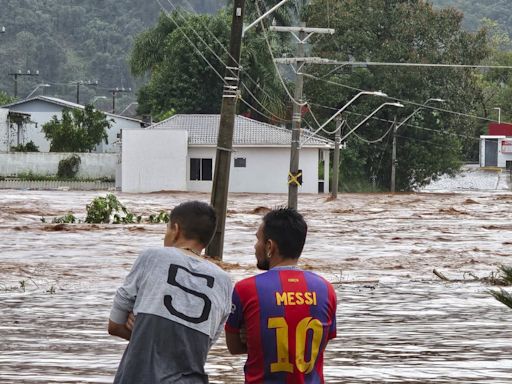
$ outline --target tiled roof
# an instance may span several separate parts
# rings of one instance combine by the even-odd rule
[[[84,109],[84,105],[78,104],[61,99],[47,96],[36,96],[31,98],[19,100],[1,107],[6,108],[38,100],[68,108]],[[124,119],[141,123],[143,122],[141,120],[135,119],[129,117],[113,114],[108,112],[104,112],[107,116],[114,117],[120,119]]]
[[[290,146],[291,142],[291,130],[264,123],[241,116],[236,116],[233,141],[233,145],[248,145],[267,146],[277,145]],[[179,114],[149,127],[146,129],[186,129],[188,133],[190,145],[216,145],[220,120],[220,115],[191,115]],[[306,142],[304,147],[325,147],[332,146],[334,142],[319,136],[315,136]],[[312,135],[309,131],[303,131],[301,142]]]

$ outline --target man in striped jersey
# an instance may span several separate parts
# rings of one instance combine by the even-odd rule
[[[227,347],[232,354],[249,354],[244,369],[246,383],[323,383],[323,354],[329,339],[336,337],[336,294],[331,284],[317,274],[299,269],[297,264],[305,242],[307,231],[307,224],[299,213],[292,209],[282,208],[267,213],[256,234],[255,254],[258,268],[267,272],[242,280],[235,285],[232,301],[232,310],[225,327]]]

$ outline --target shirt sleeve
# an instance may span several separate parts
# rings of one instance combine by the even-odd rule
[[[337,299],[335,291],[331,284],[329,284],[329,298],[331,302],[332,311],[331,316],[331,324],[329,328],[329,332],[328,339],[332,339],[336,337],[337,335],[336,321],[337,303]]]
[[[123,324],[127,321],[128,313],[133,310],[140,284],[144,271],[144,265],[147,258],[147,253],[145,252],[140,254],[134,263],[122,286],[116,292],[110,314],[110,320],[118,324]]]
[[[216,332],[212,341],[212,343],[216,341],[219,338],[222,331],[230,313],[231,309],[231,299],[233,288],[232,282],[231,281],[228,276],[227,280],[226,301],[225,299],[226,306],[223,308],[221,321],[218,325]]]
[[[231,307],[231,311],[227,320],[225,327],[225,332],[236,333],[240,333],[240,330],[244,322],[243,309],[243,305],[237,290],[237,285],[235,285],[232,296]]]

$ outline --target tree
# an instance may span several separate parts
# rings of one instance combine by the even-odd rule
[[[152,114],[157,121],[173,109],[178,113],[220,113],[224,71],[227,54],[226,49],[229,44],[229,26],[230,14],[225,10],[213,15],[191,15],[181,11],[166,15],[162,14],[157,25],[153,28],[140,34],[136,39],[130,61],[132,73],[137,76],[149,75],[149,83],[141,88],[138,97],[139,113]],[[241,91],[244,100],[249,106],[241,102],[240,113],[246,112],[254,114],[254,109],[263,110],[263,114],[255,117],[262,119],[275,117],[279,119],[285,118],[286,110],[284,92],[274,70],[274,65],[266,47],[266,43],[262,36],[252,31],[246,35],[242,52],[242,82]],[[279,49],[283,49],[283,45],[278,45]]]
[[[452,9],[436,10],[424,0],[340,0],[318,0],[311,3],[306,13],[308,25],[325,25],[325,20],[336,32],[332,39],[315,39],[312,56],[321,56],[342,61],[424,63],[479,64],[489,53],[485,32],[469,33],[461,29],[462,14]],[[437,107],[474,115],[482,96],[482,91],[478,83],[478,73],[472,69],[377,66],[339,68],[331,73],[332,67],[311,67],[312,74],[323,81],[309,79],[304,86],[307,98],[328,108],[339,109],[360,89],[384,91],[393,98],[423,104],[428,98],[441,98],[447,101]],[[421,186],[442,174],[456,172],[461,162],[473,153],[482,125],[481,121],[460,115],[422,109],[398,131],[397,190],[408,190]],[[352,163],[358,168],[346,170],[346,179],[341,182],[369,180],[374,175],[381,188],[388,189],[390,184],[391,148],[389,134],[383,142],[371,145],[353,135],[347,141]],[[377,117],[382,120],[374,120],[358,130],[359,136],[369,141],[382,137],[396,116],[399,122],[416,109],[417,105],[407,104],[402,110],[384,109]],[[344,116],[350,126],[354,126],[382,102],[380,98],[364,97],[353,104]],[[315,112],[324,120],[332,114],[332,110],[316,108]]]
[[[15,101],[14,97],[10,97],[7,93],[1,90],[0,91],[0,106],[5,105],[11,103]]]
[[[90,152],[99,144],[103,141],[108,144],[108,138],[106,130],[110,128],[113,120],[107,120],[106,115],[103,113],[94,109],[93,105],[87,105],[83,110],[79,109],[64,109],[62,113],[62,119],[60,120],[54,115],[51,121],[43,125],[42,130],[47,138],[50,142],[50,152]]]

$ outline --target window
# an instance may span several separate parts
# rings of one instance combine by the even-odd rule
[[[211,181],[213,173],[212,170],[212,163],[213,165],[212,159],[208,159],[190,158],[190,180],[196,180]]]
[[[234,161],[234,167],[237,168],[246,168],[246,158],[235,158]]]

